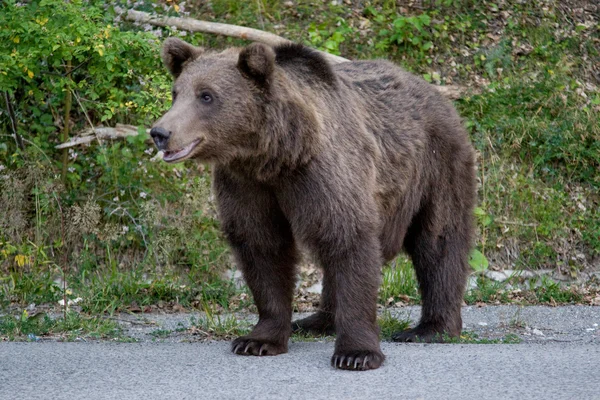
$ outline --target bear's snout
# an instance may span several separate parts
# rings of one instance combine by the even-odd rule
[[[154,142],[159,150],[165,150],[167,146],[168,141],[171,134],[171,132],[161,127],[155,127],[151,129],[150,134]]]

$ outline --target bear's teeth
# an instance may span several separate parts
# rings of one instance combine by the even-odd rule
[[[201,142],[201,139],[197,139],[192,142],[183,148],[173,151],[165,151],[163,155],[163,161],[176,161],[189,155],[194,148]]]

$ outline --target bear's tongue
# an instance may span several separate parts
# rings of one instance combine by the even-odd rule
[[[192,142],[183,148],[178,150],[172,151],[165,151],[163,154],[163,160],[169,162],[173,162],[185,157],[190,154],[193,149],[200,143],[201,139],[197,139]]]

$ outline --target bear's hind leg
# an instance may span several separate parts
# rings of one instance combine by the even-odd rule
[[[318,311],[310,316],[293,322],[292,325],[292,332],[297,333],[306,333],[319,336],[324,335],[331,335],[335,334],[335,300],[333,291],[332,280],[334,278],[327,274],[325,274],[323,278],[323,287]]]
[[[445,334],[451,337],[458,337],[462,330],[461,307],[469,269],[468,264],[468,254],[470,246],[470,215],[464,215],[461,222],[453,229],[447,226],[438,233],[433,232],[428,229],[422,214],[414,220],[405,240],[405,247],[412,259],[419,283],[422,300],[422,313],[420,321],[416,327],[409,330],[395,333],[392,337],[393,341],[404,342],[442,342]]]

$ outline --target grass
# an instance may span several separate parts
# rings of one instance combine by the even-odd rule
[[[470,305],[480,303],[507,304],[536,305],[543,304],[548,305],[591,304],[591,300],[600,292],[597,288],[583,285],[567,285],[556,282],[549,278],[544,276],[540,278],[530,279],[527,283],[529,287],[524,289],[516,288],[511,284],[519,277],[517,276],[502,282],[495,281],[480,275],[477,279],[477,286],[467,291],[465,295],[465,302]]]
[[[150,332],[150,335],[158,339],[163,339],[169,337],[173,331],[166,329],[157,329],[157,330]]]
[[[443,343],[456,344],[518,344],[522,342],[522,339],[518,335],[514,334],[507,334],[501,338],[495,339],[480,338],[476,333],[469,331],[463,331],[459,338],[445,338]]]
[[[206,338],[215,339],[230,339],[247,334],[250,332],[251,325],[246,321],[239,320],[234,314],[220,315],[216,313],[207,307],[204,307],[205,317],[201,318],[192,317],[190,322],[191,326],[187,331],[191,333],[200,335]]]
[[[78,313],[72,312],[66,313],[66,318],[61,317],[53,318],[44,313],[40,313],[30,316],[27,311],[23,311],[20,316],[6,315],[0,316],[0,340],[5,339],[13,341],[36,341],[47,337],[58,338],[61,340],[71,341],[79,338],[102,339],[117,339],[121,337],[121,332],[117,323],[113,321],[99,317],[87,317]]]
[[[411,323],[410,319],[399,319],[392,316],[389,310],[385,310],[378,319],[378,323],[380,327],[380,335],[383,340],[391,340],[393,334],[397,332],[406,330],[410,327]]]
[[[393,304],[398,301],[413,302],[419,300],[418,284],[416,280],[414,269],[409,259],[405,256],[400,256],[383,268],[381,288],[379,294],[380,302],[384,304]]]
[[[470,305],[479,303],[508,304],[514,303],[531,305],[542,304],[553,305],[587,303],[599,291],[593,287],[582,287],[578,285],[561,284],[546,276],[528,279],[524,282],[518,270],[515,274],[504,281],[497,281],[480,274],[475,275],[476,279],[476,286],[467,290],[464,297],[465,302]],[[398,302],[405,304],[420,304],[421,299],[418,290],[418,285],[411,262],[407,257],[402,255],[389,265],[384,267],[382,275],[382,283],[379,293],[379,304],[386,306],[394,305]]]

